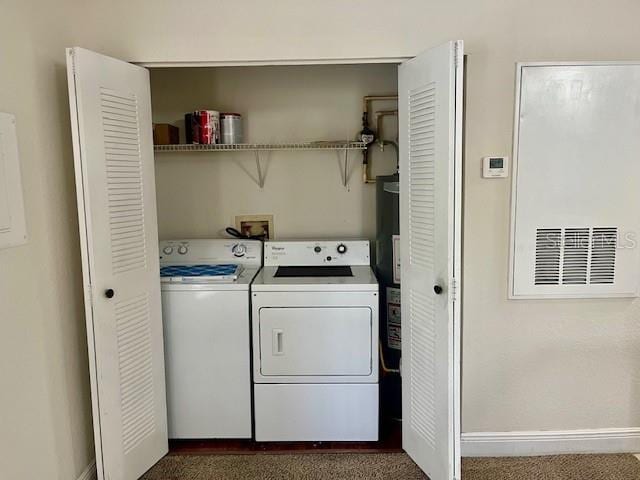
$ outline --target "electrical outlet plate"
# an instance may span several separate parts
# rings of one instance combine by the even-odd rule
[[[273,240],[275,237],[274,232],[273,215],[242,215],[238,216],[235,216],[235,224],[237,230],[246,235],[261,235],[266,232],[265,240]]]

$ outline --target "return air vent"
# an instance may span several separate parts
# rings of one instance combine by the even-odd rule
[[[616,246],[618,241],[616,228],[594,228],[593,231],[591,246],[591,261],[590,284],[613,284],[614,280],[616,253]]]
[[[562,283],[569,285],[583,285],[587,284],[588,257],[589,255],[589,228],[567,228],[564,232],[564,249],[562,275]]]
[[[560,272],[561,246],[561,229],[538,229],[536,233],[536,251],[535,274],[535,285],[555,285],[559,284]]]
[[[618,236],[616,227],[585,227],[581,228],[545,228],[536,230],[535,276],[534,285],[575,285],[614,284],[616,251]]]
[[[609,63],[605,64],[551,62],[547,64],[518,64],[517,69],[514,141],[512,160],[511,229],[509,283],[509,298],[583,298],[640,297],[640,217],[634,207],[640,203],[640,109],[636,100],[640,98],[640,62]]]

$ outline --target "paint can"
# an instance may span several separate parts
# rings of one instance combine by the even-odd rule
[[[242,116],[237,113],[221,113],[221,144],[239,144],[243,142]]]
[[[194,111],[192,117],[192,141],[196,144],[215,144],[220,143],[220,116],[219,111],[207,110]]]

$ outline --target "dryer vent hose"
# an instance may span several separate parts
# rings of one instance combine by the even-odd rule
[[[264,241],[266,235],[263,234],[259,235],[245,235],[241,232],[235,228],[231,227],[227,227],[225,230],[226,233],[231,236],[237,238],[242,239],[257,240]]]

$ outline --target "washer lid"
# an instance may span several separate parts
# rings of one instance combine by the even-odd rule
[[[195,265],[169,265],[161,267],[160,271],[161,281],[165,283],[198,283],[221,282],[233,282],[237,280],[243,268],[241,265],[233,264],[197,264]]]

